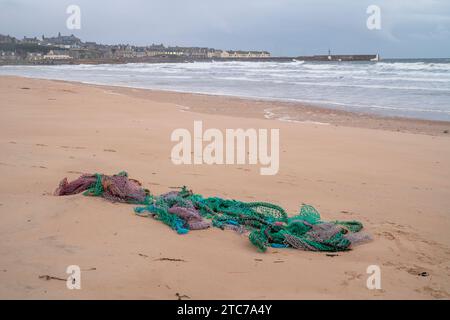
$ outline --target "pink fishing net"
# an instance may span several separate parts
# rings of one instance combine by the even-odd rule
[[[96,175],[92,174],[84,174],[77,179],[69,183],[67,178],[62,179],[60,183],[59,182],[59,187],[55,190],[54,195],[58,196],[71,195],[80,193],[89,189],[95,184],[97,179]]]
[[[148,203],[149,191],[143,188],[140,182],[136,180],[128,178],[126,173],[123,172],[116,175],[90,174],[84,174],[74,181],[68,182],[67,178],[65,178],[60,182],[59,187],[55,190],[54,194],[58,196],[71,195],[77,194],[85,191],[86,195],[100,196],[112,202],[123,202],[130,203],[143,204]]]
[[[177,206],[174,206],[170,208],[169,207],[168,212],[176,215],[185,221],[186,221],[189,226],[190,230],[196,230],[205,229],[209,227],[210,227],[210,223],[204,220],[198,211],[194,209],[190,208],[181,207]]]

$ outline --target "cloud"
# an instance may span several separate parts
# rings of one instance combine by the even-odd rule
[[[292,55],[325,53],[330,47],[334,52],[361,53],[380,52],[383,56],[414,57],[450,56],[450,44],[441,43],[450,33],[450,0],[349,0],[345,1],[325,0],[232,0],[222,1],[200,0],[96,0],[52,0],[0,0],[0,33],[8,33],[18,37],[56,34],[59,30],[62,34],[73,33],[85,40],[106,43],[130,43],[142,45],[162,42],[166,44],[204,46],[226,49],[266,49],[277,55]],[[82,29],[75,32],[65,29],[66,9],[69,4],[79,4],[82,12]],[[367,7],[372,4],[380,6],[382,15],[382,30],[372,32],[366,28]]]

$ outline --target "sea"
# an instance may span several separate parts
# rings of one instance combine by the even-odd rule
[[[173,63],[145,63],[82,65],[17,65],[0,67],[0,75],[11,75],[47,79],[74,81],[93,84],[208,94],[233,96],[262,99],[301,102],[313,105],[362,113],[433,120],[450,121],[450,59],[392,59],[375,62],[321,62],[299,61],[294,59],[289,62],[272,62],[224,61]]]

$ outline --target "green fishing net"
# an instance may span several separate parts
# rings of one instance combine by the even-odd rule
[[[289,217],[283,208],[275,204],[264,202],[245,202],[217,197],[204,198],[201,194],[195,194],[184,186],[180,191],[174,191],[155,197],[153,203],[147,206],[134,208],[137,214],[146,216],[150,215],[168,225],[180,234],[184,234],[193,229],[190,225],[185,216],[180,216],[179,212],[188,212],[197,219],[205,219],[198,229],[203,229],[212,226],[223,229],[231,229],[243,233],[247,232],[250,242],[262,252],[266,251],[268,247],[281,248],[291,247],[302,250],[315,251],[343,251],[348,250],[354,245],[370,240],[370,236],[360,231],[363,227],[359,221],[339,221],[323,222],[319,213],[314,207],[306,204],[302,205],[298,214]],[[171,213],[171,209],[179,214]],[[179,209],[184,207],[184,211]]]

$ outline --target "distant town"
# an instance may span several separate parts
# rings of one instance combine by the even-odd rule
[[[63,35],[59,34],[54,37],[47,37],[43,35],[39,37],[18,39],[12,36],[0,34],[0,65],[35,64],[33,65],[72,64],[114,64],[140,62],[145,63],[180,62],[209,61],[275,61],[279,62],[304,61],[330,61],[334,62],[357,61],[380,61],[379,54],[347,55],[336,55],[331,53],[320,55],[288,57],[274,57],[267,51],[225,50],[203,47],[192,47],[166,46],[162,44],[154,44],[146,46],[138,46],[126,44],[107,45],[94,42],[85,42],[73,35]]]
[[[0,35],[0,64],[50,64],[85,63],[111,63],[165,61],[178,61],[208,59],[249,59],[270,58],[270,53],[266,51],[221,50],[212,48],[200,47],[181,47],[177,46],[173,47],[169,46],[167,47],[162,44],[154,44],[147,46],[137,46],[126,44],[110,45],[98,44],[94,42],[84,42],[80,39],[72,34],[67,36],[60,33],[54,37],[48,37],[44,36],[40,37],[18,39],[8,35]]]

